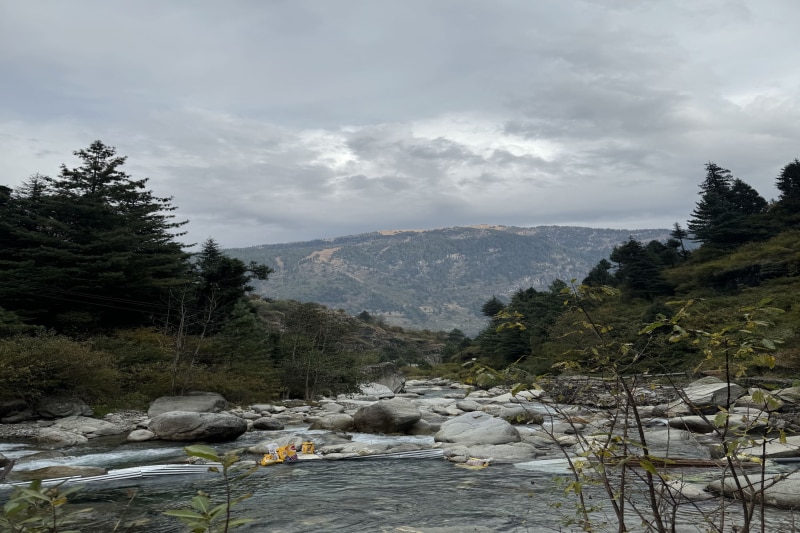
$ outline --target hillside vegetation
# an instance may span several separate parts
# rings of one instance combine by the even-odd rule
[[[224,250],[226,254],[243,261],[269,264],[274,270],[269,281],[254,283],[256,294],[269,298],[316,302],[354,315],[364,311],[383,318],[389,324],[415,329],[448,330],[457,328],[473,336],[486,324],[480,310],[483,303],[493,295],[508,300],[517,290],[532,287],[542,290],[555,280],[583,277],[594,264],[631,236],[638,240],[665,240],[670,237],[667,229],[623,230],[549,226],[528,228],[495,226],[480,226],[412,231],[385,231],[321,240]]]

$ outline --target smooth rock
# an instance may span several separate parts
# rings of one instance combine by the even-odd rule
[[[247,421],[230,414],[220,413],[169,411],[152,418],[148,429],[161,439],[173,441],[195,441],[200,440],[212,442],[230,441],[235,439],[247,431]]]

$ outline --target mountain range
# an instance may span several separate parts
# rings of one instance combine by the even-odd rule
[[[583,279],[599,260],[607,258],[614,247],[632,238],[646,243],[652,240],[664,241],[669,238],[669,229],[647,229],[633,230],[559,226],[515,227],[482,225],[426,230],[387,230],[328,239],[227,249],[225,253],[233,258],[265,264],[275,270],[266,282],[254,282],[255,292],[263,297],[318,303],[356,315],[365,311],[391,325],[436,331],[457,328],[472,336],[487,324],[487,318],[481,314],[481,306],[494,296],[506,301],[517,290],[530,288],[545,290],[555,280]]]

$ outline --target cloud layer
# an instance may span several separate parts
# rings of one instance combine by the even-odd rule
[[[774,181],[781,167],[800,155],[800,70],[796,65],[796,22],[800,7],[795,1],[720,0],[675,2],[594,0],[528,2],[463,0],[211,2],[146,0],[126,3],[92,0],[20,2],[0,0],[0,176],[13,187],[35,172],[56,175],[60,163],[76,164],[70,153],[99,138],[129,157],[129,172],[145,178],[158,196],[173,196],[179,217],[188,219],[189,241],[212,237],[227,247],[323,238],[383,229],[428,228],[485,223],[512,225],[572,224],[619,228],[668,227],[689,217],[707,160],[730,169],[769,199],[775,196]]]

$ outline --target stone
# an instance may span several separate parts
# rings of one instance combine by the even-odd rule
[[[315,418],[312,422],[309,427],[310,430],[325,430],[352,431],[354,428],[354,420],[352,416],[342,413],[331,413]]]
[[[271,417],[262,417],[257,419],[253,420],[252,427],[257,430],[264,430],[271,431],[282,430],[286,427],[281,421],[275,418]]]
[[[386,362],[364,367],[363,371],[373,383],[384,385],[393,393],[399,393],[403,391],[406,383],[405,376],[399,370],[395,364],[391,362]]]
[[[800,473],[794,472],[782,477],[767,476],[765,480],[765,488],[763,496],[763,500],[766,505],[787,509],[795,509],[800,508]],[[737,486],[732,476],[728,476],[723,479],[713,481],[706,486],[709,491],[716,493],[721,493],[729,497],[744,498],[749,501],[753,498],[752,491],[745,489],[743,494],[737,491]],[[750,479],[760,490],[760,481],[755,481],[755,476],[751,475]]]
[[[407,400],[399,398],[395,398],[387,400],[383,400],[358,409],[353,416],[354,424],[357,431],[368,433],[404,433],[417,422],[421,419],[421,413],[418,407]]]
[[[395,393],[388,386],[378,383],[368,383],[360,385],[360,396],[373,397],[379,399],[389,399],[394,397]]]
[[[498,416],[503,419],[513,424],[542,424],[544,421],[544,415],[531,409],[521,405],[515,405],[510,407],[505,407],[499,412]]]
[[[455,443],[467,445],[498,444],[504,444],[521,441],[519,432],[508,422],[483,412],[470,412],[458,416],[444,422],[434,437],[435,442]]]
[[[69,431],[52,427],[48,427],[40,430],[35,440],[40,443],[56,447],[72,446],[86,443],[89,441],[85,436]]]
[[[132,442],[143,442],[155,439],[155,434],[149,430],[143,429],[138,429],[129,433],[127,437],[127,441]]]
[[[668,404],[666,413],[674,415],[701,413],[706,414],[712,414],[718,411],[720,407],[730,407],[740,397],[746,393],[745,389],[734,383],[729,384],[715,377],[710,376],[693,382],[685,386],[682,390],[682,397]]]
[[[178,441],[199,441],[218,442],[234,440],[247,431],[247,421],[230,414],[222,413],[175,411],[168,411],[151,419],[148,429],[163,440]]]
[[[183,396],[175,396],[161,397],[152,402],[151,406],[148,410],[147,415],[152,418],[167,412],[174,411],[204,413],[217,413],[225,409],[227,405],[226,399],[217,393],[205,392],[201,392]]]
[[[81,416],[71,416],[57,420],[52,427],[82,434],[88,438],[120,434],[124,432],[124,428],[109,422],[103,420]]]

